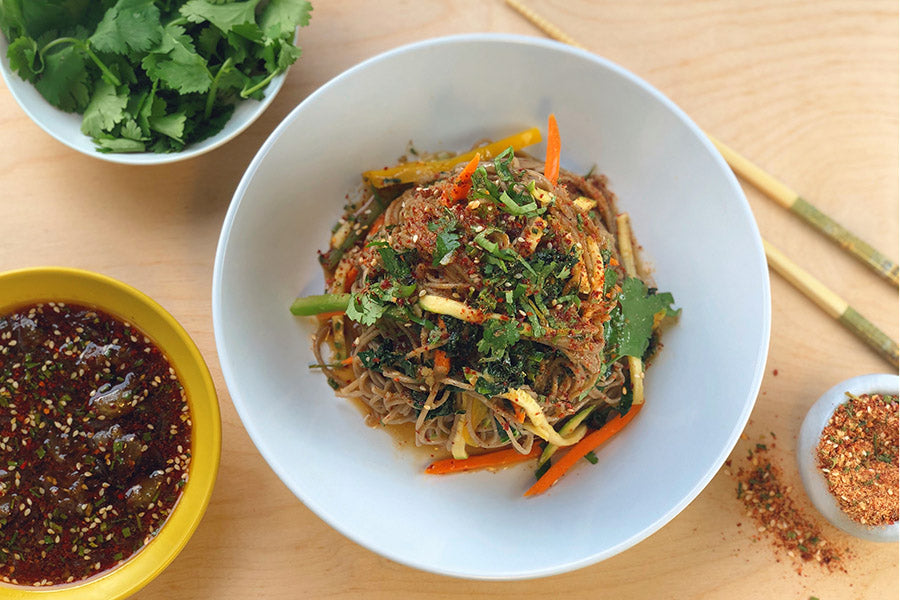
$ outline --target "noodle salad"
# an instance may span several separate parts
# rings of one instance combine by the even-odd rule
[[[560,168],[560,139],[554,115],[549,116],[546,160],[538,161],[521,150],[542,140],[536,127],[456,156],[409,162],[363,174],[364,186],[333,230],[328,251],[319,254],[329,293],[296,299],[290,310],[297,315],[317,315],[319,325],[313,342],[318,365],[339,397],[358,399],[367,407],[370,425],[414,424],[416,444],[445,448],[452,455],[429,466],[426,472],[438,474],[501,466],[537,458],[537,481],[525,495],[543,493],[582,458],[596,462],[593,451],[632,420],[642,407],[644,367],[659,347],[659,331],[666,318],[676,316],[672,294],[657,292],[635,253],[627,214],[618,214],[605,176],[591,173],[583,177]],[[567,449],[558,460],[556,450]]]

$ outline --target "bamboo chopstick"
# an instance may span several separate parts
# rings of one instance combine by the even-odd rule
[[[772,198],[782,206],[802,218],[809,224],[829,237],[891,282],[898,285],[898,266],[890,260],[817,209],[791,189],[733,150],[712,137],[708,136],[733,170]],[[898,368],[898,344],[869,321],[835,293],[763,239],[763,244],[768,264],[790,283],[812,300],[830,316],[838,321],[867,343],[894,366]],[[582,49],[587,49],[531,9],[524,6],[517,0],[505,0],[507,4],[551,38]]]
[[[726,145],[707,134],[709,138],[731,167],[736,173],[762,191],[784,208],[801,218],[808,224],[829,238],[886,279],[896,285],[900,285],[900,275],[898,265],[867,243],[822,212],[789,187]]]
[[[769,265],[790,283],[818,305],[826,313],[852,331],[896,367],[900,366],[900,353],[898,353],[898,344],[859,313],[844,300],[766,241],[762,240]]]
[[[900,285],[900,269],[896,263],[818,209],[785,184],[766,172],[746,158],[708,134],[710,140],[737,174],[752,184],[783,207],[802,219],[809,225],[829,238],[883,277],[895,285]],[[505,0],[507,4],[551,38],[582,49],[587,49],[530,8],[524,6],[517,0]]]

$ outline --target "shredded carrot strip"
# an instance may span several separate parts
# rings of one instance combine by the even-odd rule
[[[554,463],[534,485],[525,492],[524,496],[533,496],[543,493],[559,480],[566,472],[588,453],[594,450],[607,441],[626,426],[640,410],[642,404],[632,406],[624,416],[618,415],[599,429],[589,434],[571,448],[558,462]]]
[[[460,173],[457,179],[450,188],[449,193],[449,200],[452,202],[458,202],[465,199],[468,195],[472,185],[471,178],[481,159],[480,153],[476,153],[474,157],[467,164]]]
[[[513,403],[513,406],[515,417],[516,422],[520,423],[524,423],[526,415],[524,410],[517,404]]]
[[[561,142],[557,124],[554,114],[550,113],[548,121],[548,139],[545,163],[544,174],[551,184],[556,185],[559,173],[561,148]]]
[[[445,373],[449,373],[450,369],[450,360],[446,353],[442,350],[439,349],[435,351],[434,365],[435,363],[435,370],[439,370]]]
[[[371,237],[378,232],[383,225],[385,220],[385,214],[383,213],[378,216],[372,224],[367,234],[367,238]]]
[[[344,281],[344,292],[349,292],[351,288],[353,283],[358,275],[359,271],[358,267],[352,266],[348,271]]]
[[[341,366],[348,366],[353,363],[354,358],[355,357],[351,356],[340,361]]]
[[[450,458],[437,461],[428,466],[424,472],[431,474],[444,474],[488,468],[497,468],[521,462],[535,458],[540,454],[541,450],[538,444],[534,444],[530,453],[522,454],[513,448],[474,456],[464,459],[456,459]]]

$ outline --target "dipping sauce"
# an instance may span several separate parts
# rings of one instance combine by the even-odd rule
[[[22,585],[41,586],[78,581],[106,570],[131,557],[155,536],[175,505],[188,478],[191,435],[190,411],[182,384],[162,351],[135,326],[87,306],[49,302],[22,307],[0,317],[0,581]]]
[[[817,462],[842,510],[853,520],[864,525],[877,526],[893,523],[898,520],[898,401],[898,396],[876,394],[848,395],[848,400],[836,409],[823,431],[817,447]]]

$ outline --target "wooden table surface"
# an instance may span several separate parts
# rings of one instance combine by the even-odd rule
[[[798,575],[795,563],[763,541],[754,541],[735,492],[736,481],[724,471],[678,516],[651,537],[605,562],[568,574],[525,582],[472,582],[428,574],[389,561],[349,541],[321,521],[289,492],[258,454],[234,411],[218,365],[210,313],[213,260],[220,226],[237,182],[262,141],[294,106],[326,81],[363,59],[405,43],[446,34],[487,31],[542,35],[499,0],[335,0],[316,2],[312,25],[302,32],[303,56],[270,109],[238,139],[202,157],[162,167],[120,167],[77,153],[55,141],[29,120],[4,87],[0,87],[0,206],[4,222],[0,270],[47,264],[87,268],[124,280],[151,295],[176,316],[196,340],[211,369],[221,401],[224,442],[218,482],[206,516],[179,558],[135,597],[145,600],[284,598],[475,598],[480,597],[567,598],[898,598],[898,546],[857,541],[826,525],[802,494],[797,499],[834,542],[853,550],[844,573],[831,573],[807,564]],[[745,0],[665,1],[524,0],[589,48],[638,74],[680,105],[698,124],[764,167],[895,260],[898,252],[898,18],[896,2]],[[821,393],[844,378],[894,369],[779,277],[772,274],[772,336],[766,373],[757,404],[735,456],[762,435],[777,435],[773,458],[784,467],[786,479],[800,489],[792,448],[805,411]],[[763,235],[896,339],[898,331],[898,292],[750,187],[744,188]]]

